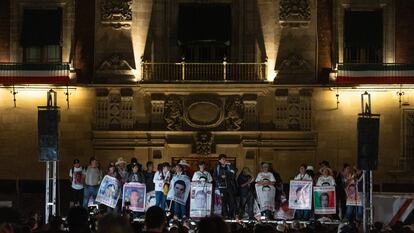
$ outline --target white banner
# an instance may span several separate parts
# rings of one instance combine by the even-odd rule
[[[100,186],[96,199],[96,202],[98,202],[112,208],[115,208],[120,195],[120,186],[119,182],[116,178],[106,175],[103,179]]]
[[[146,202],[145,211],[147,211],[149,207],[155,206],[156,202],[155,193],[155,191],[151,191],[146,194]]]
[[[313,182],[311,181],[303,181],[292,180],[290,181],[289,200],[289,208],[292,209],[311,210],[312,206],[312,190]]]
[[[181,204],[185,205],[189,195],[190,191],[190,186],[191,182],[188,176],[184,175],[179,175],[181,176],[174,176],[171,181],[170,184],[170,188],[167,196],[167,200],[171,200]]]
[[[275,193],[276,189],[275,188],[273,185],[267,185],[265,186],[256,184],[255,186],[257,195],[258,203],[260,206],[260,210],[263,211],[269,210],[272,211],[274,210],[275,202]]]
[[[145,212],[146,188],[145,184],[134,182],[130,182],[132,183],[128,183],[124,184],[123,189],[123,196],[122,207],[124,207],[125,203],[129,202],[129,209],[135,212]]]
[[[396,222],[396,221],[400,221],[405,222],[410,214],[413,214],[414,208],[414,195],[400,194],[373,194],[374,217],[374,221],[382,222],[386,225],[392,224]]]
[[[212,198],[213,194],[212,192],[213,188],[211,183],[201,182],[191,182],[190,203],[190,217],[195,218],[200,218],[204,217],[209,216],[211,215],[212,203]]]

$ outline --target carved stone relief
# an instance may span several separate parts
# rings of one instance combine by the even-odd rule
[[[273,121],[276,129],[280,130],[284,130],[305,131],[311,130],[312,113],[311,102],[311,92],[305,89],[299,90],[277,89],[275,95],[275,108],[274,119]]]
[[[111,26],[115,29],[128,29],[131,27],[132,17],[132,0],[102,0],[101,5],[101,22]]]
[[[206,96],[200,95],[202,96],[191,96],[187,97],[185,103],[184,118],[186,123],[190,126],[194,128],[214,128],[218,126],[223,122],[224,118],[223,104],[223,100],[215,96]]]
[[[308,0],[281,0],[280,5],[279,22],[282,27],[307,27],[311,19],[311,14],[310,1]]]
[[[173,131],[182,130],[183,130],[183,107],[182,100],[177,96],[169,96],[165,102],[164,111],[164,119],[166,123],[166,128]]]
[[[201,155],[208,155],[214,153],[215,153],[214,142],[214,136],[210,133],[212,132],[199,132],[195,135],[194,139],[193,148],[193,153],[195,153]]]
[[[226,129],[230,131],[236,131],[241,130],[243,125],[244,119],[244,107],[243,102],[240,96],[232,96],[227,98],[226,102],[225,111],[225,121]]]
[[[287,58],[282,61],[278,67],[278,72],[276,77],[275,82],[284,83],[288,83],[292,82],[293,83],[298,82],[302,83],[308,81],[313,78],[313,73],[311,67],[312,67],[301,55],[295,54],[290,54]]]
[[[130,129],[134,128],[134,116],[133,105],[134,101],[133,99],[132,90],[127,92],[119,90],[113,90],[101,89],[97,91],[97,98],[95,114],[95,128],[100,129]]]

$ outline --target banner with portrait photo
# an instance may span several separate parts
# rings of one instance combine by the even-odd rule
[[[115,207],[118,201],[120,194],[120,189],[121,189],[119,181],[116,178],[106,175],[103,179],[99,188],[98,193],[96,198],[96,202],[100,203],[112,208],[116,208]]]
[[[191,182],[190,203],[190,217],[195,218],[200,218],[208,216],[211,216],[212,204],[213,188],[211,183],[203,182]]]
[[[316,186],[313,188],[314,200],[314,213],[317,214],[335,214],[336,212],[336,201],[335,190],[335,186]]]
[[[346,201],[346,205],[349,206],[362,206],[362,192],[359,192],[359,191],[356,185],[352,183],[345,188],[346,197],[347,197]]]
[[[289,207],[290,209],[311,210],[312,206],[312,190],[313,182],[311,181],[290,180],[289,199]]]
[[[167,200],[171,200],[183,205],[185,205],[189,195],[190,191],[190,186],[191,182],[188,176],[184,175],[179,175],[181,176],[174,176],[171,181],[170,184],[170,188],[167,196]]]
[[[274,186],[272,185],[267,185],[265,186],[256,184],[255,186],[258,202],[258,203],[260,206],[260,211],[264,211],[268,210],[273,211],[275,206],[275,192],[276,190]]]
[[[151,192],[147,192],[146,196],[146,200],[145,211],[147,211],[149,207],[155,206],[156,202],[155,191],[149,191]]]
[[[135,212],[145,212],[146,188],[145,184],[140,183],[136,182],[131,182],[129,183],[124,184],[123,189],[123,196],[122,206],[124,209],[125,203],[129,203],[129,209]]]

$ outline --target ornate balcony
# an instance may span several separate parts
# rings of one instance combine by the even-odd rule
[[[142,62],[142,82],[155,82],[157,83],[162,82],[192,81],[199,82],[224,82],[228,81],[235,82],[259,82],[266,81],[266,63],[228,63],[225,61],[221,63],[189,63],[185,62],[175,63],[160,63]]]
[[[414,64],[383,63],[384,64],[337,64],[337,73],[334,73],[334,77],[336,74],[336,83],[339,84],[414,84]]]
[[[9,85],[14,84],[65,84],[69,81],[70,73],[70,68],[69,64],[65,63],[43,64],[35,64],[13,63],[0,63],[0,83]]]

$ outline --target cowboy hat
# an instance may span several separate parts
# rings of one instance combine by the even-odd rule
[[[181,161],[177,164],[184,166],[190,167],[190,166],[187,162],[186,160],[179,160]]]
[[[126,164],[126,161],[122,158],[124,157],[119,157],[116,162],[115,165],[117,166],[121,164]]]
[[[323,170],[328,170],[329,175],[332,176],[333,174],[333,172],[331,168],[327,167],[322,167],[324,168],[320,168],[319,172],[322,174],[323,174]]]

